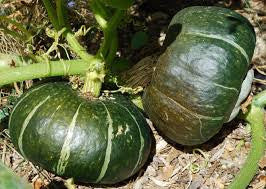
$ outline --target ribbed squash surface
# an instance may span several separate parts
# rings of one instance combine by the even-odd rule
[[[87,100],[82,97],[68,85],[64,83],[48,83],[33,88],[29,91],[23,94],[15,106],[10,118],[9,127],[11,138],[16,148],[25,158],[42,167],[58,175],[68,177],[72,177],[77,181],[92,183],[97,183],[112,184],[123,180],[129,177],[135,173],[141,168],[148,157],[151,143],[150,132],[146,121],[144,117],[132,103],[122,96],[117,96],[103,99]]]
[[[237,101],[242,82],[245,77],[254,51],[256,38],[253,28],[247,19],[232,10],[215,7],[204,7],[198,6],[184,9],[175,15],[169,26],[165,42],[166,51],[159,58],[150,86],[146,90],[143,98],[144,108],[150,118],[161,132],[170,139],[178,143],[186,145],[194,145],[204,143],[217,133],[228,119]]]

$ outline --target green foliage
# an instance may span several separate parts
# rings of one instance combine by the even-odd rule
[[[8,116],[9,116],[9,109],[7,107],[3,107],[5,108],[0,109],[0,124],[2,121],[3,120]]]
[[[131,42],[131,47],[134,49],[138,49],[142,47],[147,44],[149,38],[147,33],[142,31],[138,31],[140,32],[136,32],[133,36]]]
[[[7,126],[6,122],[12,108],[11,108],[15,102],[16,102],[18,97],[16,96],[15,95],[16,91],[14,90],[12,90],[11,94],[9,94],[7,101],[8,101],[7,104],[6,104],[3,106],[0,105],[0,130],[5,129],[3,128],[7,128]]]

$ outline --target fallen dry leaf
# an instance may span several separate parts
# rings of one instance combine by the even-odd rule
[[[260,163],[258,163],[260,168],[262,169],[266,167],[266,156],[265,156],[258,162]]]
[[[165,182],[157,179],[153,177],[150,177],[151,180],[158,186],[162,187],[166,187],[170,185],[172,184],[169,182]]]
[[[260,181],[264,181],[266,184],[266,176],[265,175],[261,175],[259,178]]]
[[[37,189],[41,189],[42,187],[43,185],[44,187],[44,184],[42,180],[42,179],[39,178],[37,179],[36,180],[33,184],[34,187],[32,188]]]
[[[261,180],[260,182],[254,185],[253,184],[253,189],[265,189],[266,185],[266,181],[265,180]]]
[[[174,148],[171,148],[171,149],[167,155],[167,159],[166,157],[167,162],[170,162],[171,163],[174,159],[178,157],[178,155],[182,154],[183,153],[178,150]]]
[[[173,173],[175,167],[171,165],[170,165],[163,167],[162,172],[163,173],[161,177],[162,177],[163,180],[168,180],[171,176]]]

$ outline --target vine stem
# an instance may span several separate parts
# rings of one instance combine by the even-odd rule
[[[98,54],[100,54],[104,57],[106,57],[108,54],[110,47],[112,43],[112,37],[117,38],[117,36],[114,37],[114,34],[117,35],[117,32],[116,32],[118,25],[123,17],[124,13],[125,12],[121,10],[117,10],[114,14],[113,16],[108,23],[108,24],[105,30],[103,30],[104,32],[104,40],[101,47],[100,48],[98,52]],[[108,64],[111,64],[111,62],[108,62]],[[117,51],[117,47],[115,50],[116,51]],[[114,49],[112,49],[113,50],[114,52]]]
[[[0,172],[1,184],[1,188],[7,186],[5,187],[12,188],[17,188],[19,187],[21,189],[29,189],[32,187],[22,179],[12,172],[12,170],[4,165],[4,164],[0,159]]]
[[[110,49],[106,59],[107,65],[109,68],[114,59],[115,58],[118,47],[118,41],[117,32],[116,30],[112,33],[114,33],[114,35],[112,39],[112,43],[110,45]]]
[[[68,21],[67,14],[66,4],[65,0],[56,0],[56,10],[58,21],[59,26],[60,28],[67,27],[65,28],[70,29],[70,26]]]
[[[54,9],[52,4],[50,0],[43,0],[44,5],[47,11],[49,19],[51,22],[53,26],[57,31],[60,30],[59,21],[58,23],[57,13],[55,9]]]
[[[261,157],[263,157],[265,148],[266,146],[265,136],[264,119],[264,108],[266,104],[266,90],[265,90],[254,97],[248,113],[245,115],[245,120],[250,124],[251,128],[252,141],[251,150],[243,166],[238,174],[233,181],[229,186],[229,189],[243,189],[247,187],[255,175],[259,167],[258,163]]]
[[[69,45],[71,50],[73,51],[81,58],[85,61],[89,61],[95,57],[87,52],[85,48],[80,45],[80,44],[73,33],[68,29],[68,22],[64,19],[66,19],[66,15],[63,14],[66,13],[65,8],[62,2],[62,0],[58,0],[57,3],[57,10],[54,9],[50,1],[51,0],[43,0],[44,5],[48,13],[48,16],[54,28],[58,31],[59,31],[63,28],[61,27],[67,27],[66,31],[63,34],[67,41]]]
[[[83,76],[92,65],[97,65],[97,64],[99,60],[95,58],[90,61],[92,62],[86,62],[81,59],[75,60],[64,60],[52,61],[45,63],[41,63],[31,64],[24,66],[20,67],[16,67],[6,68],[2,70],[0,68],[0,86],[1,86],[15,82],[34,79],[47,77],[58,76],[78,75],[83,74]]]
[[[86,74],[83,90],[84,93],[93,91],[93,95],[97,97],[100,93],[100,90],[104,81],[104,78],[106,74],[106,63],[111,64],[111,62],[106,62],[108,61],[112,61],[114,57],[117,50],[117,34],[116,30],[118,25],[123,17],[124,11],[118,10],[116,10],[114,14],[111,18],[110,20],[107,20],[109,16],[109,13],[107,9],[101,3],[96,0],[92,0],[90,3],[90,6],[95,16],[96,20],[100,26],[103,31],[104,35],[104,40],[96,56],[102,58],[102,61],[100,65],[101,69],[95,70],[97,69],[91,70],[89,70]],[[112,40],[112,35],[113,37],[114,40]]]
[[[92,61],[90,60],[95,58],[94,55],[89,54],[84,47],[82,47],[76,38],[73,33],[69,32],[68,32],[64,34],[67,41],[72,50],[82,59],[85,61],[89,62]]]
[[[114,40],[112,40],[112,36],[117,34],[116,30],[122,18],[125,11],[120,10],[116,10],[114,14],[108,21],[109,13],[105,6],[96,0],[92,0],[90,4],[92,10],[94,14],[97,21],[102,29],[104,33],[104,40],[96,56],[90,55],[80,44],[73,33],[69,29],[63,34],[67,41],[71,49],[82,59],[86,62],[91,62],[92,59],[98,59],[96,64],[91,64],[86,73],[85,83],[83,89],[83,93],[90,92],[93,96],[98,97],[100,93],[101,87],[104,80],[105,74],[105,64],[106,60],[113,61],[115,54],[117,50],[117,36],[114,36]],[[67,27],[68,23],[66,19],[66,10],[63,1],[65,0],[56,0],[56,11],[52,6],[51,0],[43,0],[45,6],[50,20],[55,29],[58,31],[63,27]],[[109,61],[108,64],[112,64]]]
[[[66,27],[67,28],[63,35],[67,41],[69,45],[71,50],[75,52],[84,62],[88,63],[88,65],[85,79],[85,83],[82,91],[85,93],[89,92],[92,96],[98,97],[100,94],[101,87],[103,81],[102,76],[104,73],[104,62],[101,57],[97,57],[87,53],[87,51],[78,41],[73,33],[69,28],[69,25],[67,21],[67,11],[64,4],[64,0],[57,0],[56,3],[56,11],[52,6],[50,0],[43,0],[45,6],[50,20],[55,29],[58,31],[64,27]],[[91,64],[91,62],[96,62],[95,64]],[[97,60],[95,61],[92,60]]]

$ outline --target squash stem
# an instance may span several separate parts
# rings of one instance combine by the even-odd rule
[[[85,61],[89,62],[93,59],[95,58],[94,55],[89,54],[85,48],[81,46],[77,39],[72,32],[66,32],[64,35],[72,51],[76,53],[79,57]]]
[[[98,59],[94,58],[96,59],[91,60],[91,62],[85,62],[85,61],[81,59],[73,60],[64,60],[52,61],[41,63],[30,64],[25,66],[18,67],[14,67],[6,68],[2,70],[0,68],[0,86],[1,86],[15,82],[40,78],[59,76],[78,75],[86,73],[90,67],[94,67],[97,66]],[[11,59],[14,60],[15,62],[15,59]]]
[[[58,23],[57,13],[55,9],[54,9],[52,4],[50,0],[43,0],[43,3],[47,11],[49,19],[51,22],[54,28],[58,31],[60,30],[59,21]]]
[[[125,12],[126,11],[120,10],[116,10],[112,17],[108,19],[110,16],[108,10],[101,3],[96,0],[93,0],[90,2],[90,6],[95,16],[96,20],[100,26],[103,31],[104,37],[104,39],[100,48],[97,53],[97,55],[102,57],[106,59],[109,51],[114,51],[111,46],[114,45],[112,39],[115,38],[117,39],[117,33],[116,31],[119,24],[122,19]],[[112,57],[108,59],[112,60]],[[114,49],[117,50],[117,49],[118,48]]]
[[[105,8],[97,1],[99,0],[91,0],[93,1],[89,1],[89,4],[92,11],[97,22],[103,31],[104,30],[107,28],[107,20],[109,16],[108,17],[106,10],[105,12]]]
[[[112,39],[114,36],[114,34],[117,35],[117,32],[116,32],[118,25],[122,19],[125,12],[126,11],[117,10],[114,14],[113,16],[108,23],[107,27],[104,31],[104,40],[101,47],[98,52],[98,54],[100,54],[104,57],[106,57],[110,48],[110,47],[112,43]],[[111,64],[111,62],[108,62],[108,64]]]
[[[114,34],[111,45],[110,44],[110,49],[106,59],[107,66],[109,66],[110,68],[112,61],[113,63],[114,58],[115,58],[118,47],[118,42],[117,31],[114,31]]]
[[[100,3],[94,0],[90,4],[95,16],[97,21],[101,27],[104,33],[104,40],[96,56],[90,55],[82,45],[78,41],[73,34],[68,28],[64,34],[63,34],[72,50],[86,62],[95,62],[88,66],[88,70],[86,73],[85,84],[84,82],[83,92],[85,93],[90,92],[93,96],[98,97],[100,94],[101,87],[104,80],[105,72],[105,60],[112,61],[115,55],[117,48],[117,35],[112,42],[112,37],[115,33],[116,36],[116,29],[123,16],[124,11],[116,10],[114,14],[111,19],[107,21],[108,13],[107,9]],[[53,8],[50,0],[43,0],[45,6],[50,20],[55,29],[58,31],[63,27],[67,27],[67,22],[65,16],[65,8],[62,2],[64,0],[56,0],[56,10]],[[110,48],[115,48],[111,50]]]
[[[104,72],[100,73],[99,73],[95,71],[91,71],[93,72],[88,72],[86,73],[86,77],[83,89],[82,90],[83,93],[90,93],[92,96],[97,97],[101,94],[100,93],[103,81],[105,75]]]
[[[248,113],[245,115],[245,119],[251,126],[252,143],[251,150],[242,168],[231,184],[229,185],[229,189],[243,189],[247,187],[255,175],[258,169],[259,168],[258,163],[261,157],[263,157],[265,148],[266,146],[265,136],[264,119],[264,108],[266,104],[266,91],[263,91],[254,97]]]
[[[117,38],[116,33],[117,35],[116,29],[120,21],[124,11],[117,10],[111,18],[111,19],[107,21],[108,12],[100,3],[96,3],[98,2],[94,0],[90,2],[90,4],[91,8],[95,16],[96,20],[100,26],[104,33],[104,40],[96,56],[97,57],[99,57],[99,60],[102,59],[102,61],[98,61],[98,66],[93,69],[88,70],[88,73],[87,71],[83,89],[83,93],[90,93],[94,96],[97,97],[101,94],[100,93],[101,88],[104,81],[106,65],[106,60],[112,61],[115,55],[117,48]],[[114,39],[116,40],[112,41],[112,36],[113,36],[115,35]],[[110,52],[109,54],[108,56],[108,52]]]
[[[67,27],[67,29],[64,34],[63,34],[67,41],[72,51],[74,52],[81,58],[85,61],[90,62],[94,57],[94,56],[88,53],[84,47],[82,47],[72,32],[68,29],[69,25],[67,21],[65,20],[67,19],[65,14],[66,12],[64,5],[62,4],[62,0],[57,0],[56,3],[56,11],[53,7],[50,1],[51,0],[43,0],[43,2],[48,13],[49,20],[50,20],[54,28],[58,31],[62,29],[62,27]]]
[[[66,7],[67,2],[65,1],[67,0],[56,0],[56,10],[57,14],[58,22],[60,28],[67,27],[65,28],[70,29],[70,24],[69,26],[67,15],[68,15]]]

